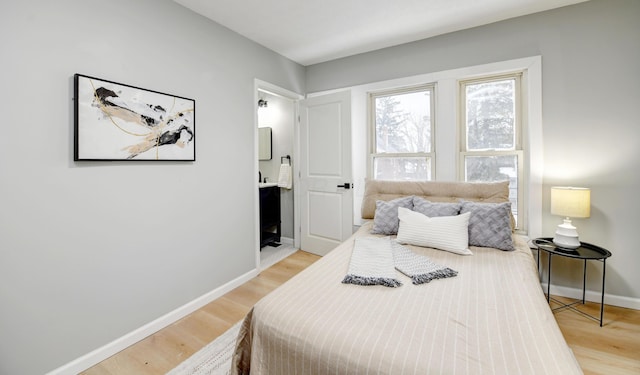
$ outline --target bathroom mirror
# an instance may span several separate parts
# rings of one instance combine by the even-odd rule
[[[258,129],[259,156],[259,160],[272,160],[272,127],[262,127]]]

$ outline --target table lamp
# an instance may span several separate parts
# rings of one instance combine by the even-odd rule
[[[569,249],[575,249],[581,246],[576,228],[573,226],[570,218],[586,218],[590,217],[590,189],[586,188],[572,187],[551,187],[551,214],[561,216],[565,216],[563,223],[558,226],[553,239],[554,244],[559,247]]]

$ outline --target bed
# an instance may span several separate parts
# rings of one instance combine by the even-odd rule
[[[406,211],[393,206],[410,201],[449,209],[448,203],[483,208],[509,207],[507,182],[489,183],[367,181],[362,207],[362,217],[367,220],[353,236],[305,270],[259,301],[244,319],[233,359],[232,373],[243,374],[582,374],[581,370],[563,337],[541,290],[535,261],[524,239],[511,233],[513,219],[510,213],[498,215],[498,220],[472,212],[465,217],[476,217],[467,222],[470,255],[403,243],[414,255],[454,270],[456,274],[415,285],[409,277],[398,271],[395,276],[402,286],[370,285],[366,286],[344,283],[345,277],[351,270],[358,243],[371,238],[395,241],[406,237],[405,220],[395,219],[398,223],[398,234],[389,234],[379,228],[394,219],[381,219],[386,214]],[[508,225],[509,239],[503,249],[473,245],[472,222],[477,226]],[[491,241],[505,235],[503,227],[499,233],[493,233]],[[441,215],[444,221],[454,217]],[[462,217],[464,209],[460,209],[457,216]]]

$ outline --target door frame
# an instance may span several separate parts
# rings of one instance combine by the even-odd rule
[[[292,160],[293,186],[295,187],[299,179],[299,167],[297,163],[299,152],[299,131],[298,120],[299,112],[298,101],[304,99],[304,95],[296,93],[255,77],[254,82],[254,171],[253,175],[258,176],[259,169],[258,150],[259,146],[258,139],[258,109],[257,105],[259,98],[259,90],[268,92],[288,99],[292,101],[294,105],[294,131],[293,138],[294,142]],[[255,182],[254,205],[255,231],[254,235],[255,251],[255,261],[256,269],[261,270],[260,253],[260,228],[259,187],[257,182]],[[300,245],[299,226],[300,228],[299,209],[299,197],[297,189],[294,188],[294,229],[293,233],[294,247],[298,249]]]

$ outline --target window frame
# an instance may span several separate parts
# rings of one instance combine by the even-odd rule
[[[515,231],[522,232],[527,226],[527,205],[525,201],[525,190],[527,186],[525,168],[524,130],[526,126],[525,122],[527,118],[526,113],[527,93],[524,88],[525,70],[520,70],[508,73],[484,75],[472,78],[458,80],[458,130],[460,135],[458,145],[458,179],[466,182],[466,157],[516,156],[517,160],[517,206],[515,210],[517,217]],[[466,86],[481,83],[503,81],[508,79],[514,79],[514,97],[515,123],[514,129],[515,133],[514,146],[513,150],[498,149],[468,150],[467,133]]]
[[[423,157],[428,160],[431,176],[431,180],[435,180],[436,173],[435,169],[436,165],[435,137],[436,107],[436,83],[421,84],[367,92],[367,116],[369,140],[368,146],[369,156],[367,162],[367,173],[370,179],[375,179],[375,160],[385,158],[418,157]],[[392,153],[377,153],[377,147],[376,110],[376,106],[375,102],[376,98],[381,97],[421,92],[429,91],[430,119],[430,152]]]

